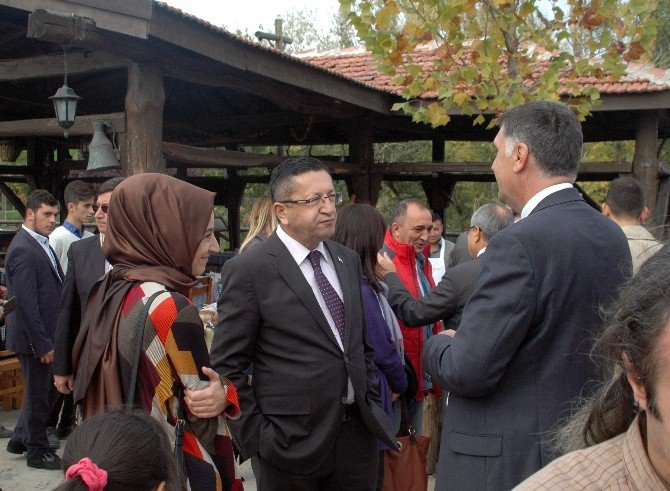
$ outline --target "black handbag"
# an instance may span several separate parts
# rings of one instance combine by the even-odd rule
[[[416,372],[407,354],[405,352],[404,357],[404,369],[407,377],[408,385],[406,391],[401,395],[408,401],[412,400],[416,395],[419,389],[419,384]]]

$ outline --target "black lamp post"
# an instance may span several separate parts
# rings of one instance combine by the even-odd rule
[[[66,52],[64,51],[65,68],[64,83],[53,96],[48,98],[53,102],[57,120],[59,126],[64,128],[64,137],[68,138],[69,134],[68,129],[74,124],[76,115],[77,103],[81,98],[67,84],[67,65]]]

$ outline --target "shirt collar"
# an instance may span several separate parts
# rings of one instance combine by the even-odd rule
[[[24,225],[22,225],[22,228],[26,231],[36,240],[41,244],[44,245],[48,245],[49,241],[48,242],[48,237],[42,235],[30,229]]]
[[[65,219],[62,225],[64,228],[72,233],[80,239],[83,237],[84,231],[86,229],[82,226],[81,230]]]
[[[526,204],[523,208],[520,217],[522,219],[526,218],[536,207],[541,201],[549,195],[564,189],[572,188],[574,186],[570,183],[559,183],[545,188],[533,196]]]
[[[637,489],[664,489],[664,484],[654,469],[649,459],[642,431],[646,431],[646,413],[641,412],[636,417],[631,424],[626,434],[622,449],[624,463],[631,478]]]
[[[289,252],[299,266],[305,260],[311,251],[299,242],[290,236],[282,229],[281,225],[279,225],[276,230],[277,236],[287,248]],[[327,252],[323,242],[320,242],[314,250],[319,251],[330,265],[333,266],[330,256]]]
[[[479,252],[478,250],[477,257],[478,257],[484,253],[486,249],[486,247],[482,248]]]

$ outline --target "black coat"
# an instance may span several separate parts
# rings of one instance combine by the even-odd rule
[[[361,274],[360,259],[356,253],[337,243],[326,240],[325,245],[331,255],[344,297],[345,313],[344,353],[340,348],[311,288],[287,248],[274,232],[267,240],[225,263],[222,273],[222,289],[218,305],[219,322],[215,330],[211,351],[212,367],[221,375],[231,380],[237,388],[242,417],[229,423],[234,443],[244,460],[258,453],[274,465],[293,473],[308,474],[322,465],[333,445],[344,415],[343,399],[347,393],[347,379],[350,378],[363,421],[373,435],[391,446],[396,444],[392,423],[381,408],[371,348],[366,344],[365,325],[360,288]],[[254,363],[253,387],[249,385],[244,369]]]
[[[631,259],[625,236],[618,225],[588,206],[575,188],[557,191],[543,199],[529,216],[496,234],[489,243],[475,291],[464,311],[459,329],[454,338],[444,335],[433,336],[426,345],[423,358],[435,381],[450,392],[445,412],[436,489],[481,490],[508,490],[555,458],[548,443],[549,433],[563,417],[569,416],[572,402],[579,396],[588,396],[600,375],[589,357],[593,339],[602,330],[598,307],[609,304],[616,296],[618,288],[631,271]]]
[[[71,358],[73,345],[79,331],[82,317],[91,290],[95,284],[105,274],[105,259],[101,249],[100,238],[96,235],[72,243],[68,251],[68,268],[63,287],[60,312],[55,337],[55,349],[53,367],[54,374],[63,376],[72,375],[72,363]]]
[[[399,319],[408,326],[421,326],[436,322],[442,319],[444,328],[456,330],[460,323],[463,310],[472,293],[481,270],[482,257],[477,259],[464,262],[448,269],[440,281],[428,294],[416,299],[409,293],[398,276],[392,273],[385,276],[384,280],[389,287],[388,300],[390,305]]]
[[[33,354],[37,359],[54,349],[54,336],[60,303],[63,272],[56,259],[56,270],[49,255],[35,239],[21,227],[10,244],[5,258],[7,281],[8,297],[16,296],[17,309],[8,314],[6,319],[7,329],[6,345],[8,349],[20,354]]]

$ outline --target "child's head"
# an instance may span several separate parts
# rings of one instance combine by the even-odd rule
[[[142,413],[132,413],[111,412],[92,417],[77,427],[69,437],[62,458],[66,481],[57,490],[104,490],[108,491],[125,490],[140,490],[145,491],[160,490],[177,482],[175,460],[166,433],[157,421]]]

